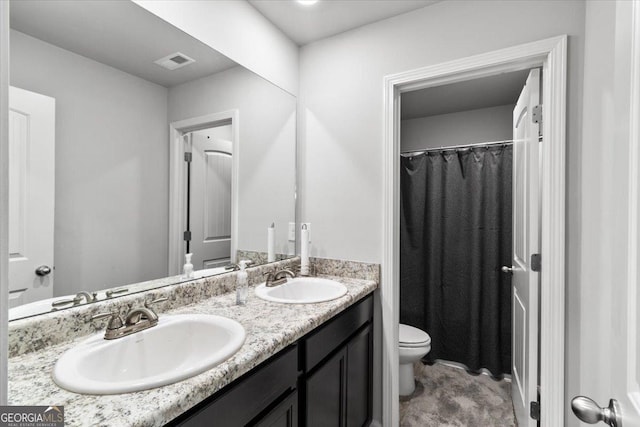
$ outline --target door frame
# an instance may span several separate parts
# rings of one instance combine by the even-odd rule
[[[544,138],[541,150],[541,251],[543,263],[540,276],[540,349],[541,425],[563,425],[565,409],[564,382],[565,358],[565,190],[567,35],[546,39],[391,75],[384,77],[383,197],[383,252],[381,269],[383,425],[399,425],[398,368],[399,279],[400,275],[399,253],[400,127],[400,97],[401,93],[513,71],[537,67],[542,67],[543,82],[542,95],[544,102],[542,127]]]
[[[624,78],[628,80],[621,79],[621,87],[627,99],[613,101],[618,105],[616,112],[628,110],[628,116],[619,113],[615,125],[615,134],[625,146],[622,152],[628,156],[627,182],[628,187],[626,196],[627,214],[626,234],[628,238],[626,250],[626,271],[616,273],[625,285],[611,303],[613,307],[619,307],[620,316],[616,316],[625,326],[616,334],[612,334],[610,343],[624,344],[615,348],[617,353],[622,354],[622,360],[615,358],[618,363],[613,363],[611,371],[607,373],[611,380],[613,393],[617,392],[619,387],[615,384],[623,384],[626,396],[614,395],[609,396],[621,403],[622,423],[637,422],[640,412],[640,370],[637,362],[640,358],[640,348],[638,339],[640,310],[638,286],[640,282],[640,269],[637,264],[640,259],[640,85],[640,21],[640,3],[636,1],[631,3],[617,2],[615,9],[622,8],[621,12],[616,11],[616,19],[615,28],[622,33],[629,31],[628,46],[622,43],[621,58],[616,55],[616,68],[620,62],[625,70]],[[620,44],[616,38],[616,47]],[[623,62],[628,59],[628,64]]]
[[[186,220],[186,186],[183,135],[189,132],[227,124],[231,124],[232,142],[232,159],[231,242],[231,261],[235,263],[235,255],[237,248],[238,226],[238,200],[239,162],[239,110],[234,109],[218,113],[209,114],[179,121],[171,122],[169,126],[170,175],[169,192],[169,232],[168,275],[171,276],[181,274],[184,261],[184,255],[182,234]]]
[[[630,182],[628,195],[629,201],[629,259],[634,260],[640,259],[640,187],[640,41],[640,3],[634,1],[631,5],[630,21],[631,29],[631,49],[629,134],[629,178]],[[628,303],[626,308],[628,319],[627,342],[629,343],[626,351],[628,360],[640,360],[640,347],[638,343],[638,318],[640,317],[638,301],[638,286],[640,282],[640,270],[635,262],[629,262],[628,267],[627,299]],[[627,396],[633,403],[637,412],[640,412],[640,384],[638,380],[640,370],[637,364],[629,363],[632,374],[626,377],[628,383],[627,388],[633,391]]]
[[[10,29],[9,20],[9,1],[0,1],[0,296],[0,405],[6,405],[8,400],[7,386],[8,346],[8,293],[9,289],[8,282],[8,262],[9,258],[8,239],[8,191],[9,187],[8,180],[9,175],[8,152],[8,143],[9,133],[8,128],[9,106],[9,33]]]

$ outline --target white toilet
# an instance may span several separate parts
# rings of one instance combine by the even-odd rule
[[[425,331],[405,324],[399,324],[399,394],[402,396],[409,396],[414,392],[415,386],[413,364],[427,354],[431,348],[431,338]]]

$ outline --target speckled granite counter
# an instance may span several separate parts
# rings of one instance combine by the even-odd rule
[[[215,296],[197,303],[164,312],[160,310],[160,315],[191,313],[216,314],[237,320],[245,328],[247,336],[244,345],[236,354],[225,362],[199,375],[177,383],[146,391],[126,394],[97,396],[72,393],[58,387],[51,378],[51,372],[58,357],[77,342],[84,340],[87,336],[78,338],[73,341],[57,344],[38,351],[19,355],[9,359],[9,405],[64,405],[66,426],[160,426],[178,416],[270,357],[375,290],[377,286],[377,280],[366,280],[322,275],[344,283],[348,288],[348,294],[338,299],[323,303],[298,305],[267,302],[256,297],[251,288],[249,300],[246,306],[236,306],[234,292]]]

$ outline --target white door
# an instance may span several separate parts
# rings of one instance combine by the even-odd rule
[[[216,128],[217,132],[212,131],[208,132],[199,131],[191,133],[192,157],[190,187],[190,221],[191,239],[190,250],[193,254],[192,261],[195,270],[213,268],[229,264],[231,260],[232,200],[232,141],[215,137],[220,133],[220,129]]]
[[[579,304],[581,314],[579,379],[576,383],[576,394],[583,395],[572,400],[573,412],[586,422],[603,426],[603,422],[620,427],[640,427],[640,44],[636,43],[640,38],[640,2],[618,1],[613,2],[594,2],[588,5],[588,15],[602,17],[598,22],[598,31],[607,31],[609,45],[599,41],[598,49],[608,49],[607,67],[598,71],[603,86],[596,86],[592,74],[590,83],[595,89],[585,86],[585,121],[593,120],[596,124],[585,131],[597,135],[585,144],[585,157],[594,159],[585,168],[593,178],[583,187],[587,192],[585,205],[589,215],[583,214],[582,261],[587,266],[580,278],[580,300],[573,303]],[[602,106],[586,100],[594,100],[594,94],[604,101]],[[571,416],[572,425],[578,425],[576,418]],[[599,58],[596,66],[602,66],[603,61]]]
[[[9,142],[9,307],[53,297],[54,235],[55,155],[55,99],[50,97],[10,86]]]
[[[513,312],[512,323],[512,395],[515,413],[519,427],[535,427],[537,422],[530,417],[530,402],[537,401],[538,355],[538,315],[539,273],[532,270],[532,256],[539,253],[540,242],[539,211],[539,125],[533,121],[533,110],[540,102],[540,71],[535,69],[530,72],[513,114],[514,131],[513,158],[513,223],[512,308]]]

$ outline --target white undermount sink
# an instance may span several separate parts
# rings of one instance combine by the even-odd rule
[[[237,352],[245,341],[245,331],[241,324],[231,319],[214,315],[194,314],[186,315],[160,316],[158,325],[115,340],[104,340],[104,333],[97,334],[68,350],[60,357],[53,370],[53,380],[61,387],[74,392],[86,394],[115,394],[145,390],[173,383],[199,374],[225,361]]]
[[[264,283],[256,287],[255,294],[260,298],[269,301],[292,304],[315,303],[328,301],[339,298],[347,293],[347,289],[345,285],[332,280],[321,278],[299,277],[300,278],[289,279],[286,283],[267,288]]]

